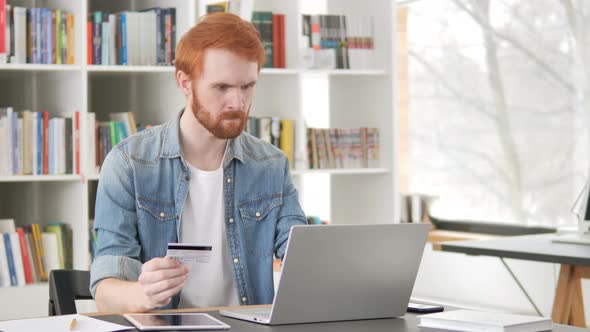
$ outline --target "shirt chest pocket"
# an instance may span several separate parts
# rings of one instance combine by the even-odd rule
[[[139,209],[138,213],[139,221],[144,223],[155,222],[167,222],[176,219],[175,206],[173,201],[160,200],[139,195],[137,200]]]
[[[138,233],[140,242],[142,245],[142,258],[146,260],[156,257],[164,256],[166,252],[167,243],[172,242],[176,242],[177,234],[177,228],[175,208],[174,202],[156,199],[149,197],[138,195],[137,201],[138,207],[137,216],[138,214]]]
[[[277,220],[279,208],[282,203],[282,193],[277,193],[259,197],[251,200],[242,201],[238,205],[240,214],[245,224],[247,225],[264,222],[267,220]]]

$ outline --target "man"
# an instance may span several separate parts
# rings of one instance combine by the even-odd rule
[[[264,50],[254,26],[234,15],[217,13],[207,16],[180,39],[176,54],[176,80],[187,101],[186,106],[173,121],[141,132],[125,140],[111,150],[103,163],[96,201],[95,229],[98,235],[98,247],[91,271],[91,290],[99,311],[140,312],[158,308],[197,307],[271,303],[274,295],[272,265],[273,255],[283,258],[290,226],[306,222],[290,177],[287,157],[278,149],[243,132],[250,111],[255,86],[264,58]],[[212,246],[209,262],[185,266],[165,257],[168,243],[191,243]]]

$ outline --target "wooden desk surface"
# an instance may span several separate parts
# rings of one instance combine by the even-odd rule
[[[455,231],[439,230],[434,229],[429,231],[428,238],[428,242],[432,243],[434,250],[441,250],[441,242],[452,241],[482,240],[486,240],[498,238],[498,235],[494,235],[474,233],[462,232]]]

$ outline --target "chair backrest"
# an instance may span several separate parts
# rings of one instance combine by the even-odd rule
[[[51,270],[49,278],[49,315],[52,316],[57,315],[76,314],[77,312],[75,302],[76,299],[92,299],[89,288],[90,272],[88,271],[74,270]]]

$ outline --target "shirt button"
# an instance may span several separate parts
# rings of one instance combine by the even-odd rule
[[[238,262],[239,264],[239,259],[238,258],[234,258],[233,262],[237,264]]]
[[[259,212],[257,212],[255,213],[256,217],[260,217],[261,215],[261,213]]]
[[[242,302],[245,302],[243,303],[247,302],[247,298],[246,297],[242,297]]]
[[[229,223],[234,223],[234,219],[232,218],[230,218],[229,221]]]
[[[231,178],[227,178],[226,182],[227,180],[227,183],[231,183],[232,179],[231,181]]]
[[[161,218],[164,218],[165,217],[165,213],[163,212],[161,212],[160,215]]]
[[[187,174],[187,176],[185,176],[185,180],[188,181],[190,180],[190,178]]]

